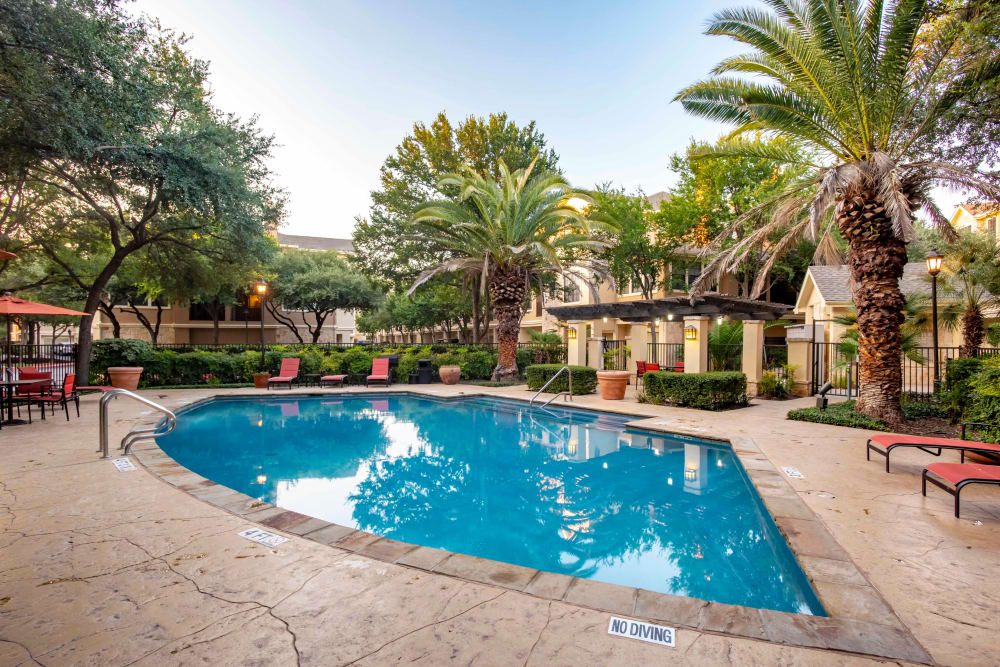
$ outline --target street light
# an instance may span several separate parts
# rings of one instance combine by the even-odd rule
[[[260,280],[255,284],[255,290],[258,297],[260,310],[260,323],[261,327],[260,331],[261,355],[261,372],[266,372],[264,337],[264,300],[266,296],[268,287],[266,281]]]
[[[940,376],[939,361],[938,323],[937,292],[937,277],[942,267],[943,257],[937,250],[932,248],[925,258],[927,270],[932,279],[932,327],[934,358],[933,370],[934,374],[934,393],[938,393],[938,385]]]

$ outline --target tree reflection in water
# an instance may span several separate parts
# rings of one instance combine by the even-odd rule
[[[184,465],[194,442],[212,442],[211,478],[272,502],[276,489],[317,480],[349,485],[340,498],[358,528],[391,538],[560,573],[723,602],[791,611],[822,613],[820,605],[728,447],[700,441],[624,430],[626,418],[574,410],[528,411],[518,404],[468,400],[458,404],[417,397],[343,398],[339,404],[312,398],[298,400],[298,415],[281,417],[280,402],[239,401],[218,410],[193,411],[164,448]],[[267,480],[256,485],[259,469]]]

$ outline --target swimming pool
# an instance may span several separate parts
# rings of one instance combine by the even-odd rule
[[[318,396],[219,398],[185,409],[174,432],[158,440],[162,449],[180,464],[216,482],[286,509],[402,541],[584,578],[727,603],[823,616],[824,610],[730,447],[716,442],[625,428],[632,417],[571,408],[532,409],[522,402],[489,398],[440,399],[414,395],[328,395]]]

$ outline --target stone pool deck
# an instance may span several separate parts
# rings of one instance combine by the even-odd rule
[[[970,487],[963,495],[963,518],[952,517],[951,497],[933,488],[926,499],[920,495],[919,470],[931,457],[918,451],[893,454],[893,474],[864,458],[865,431],[785,421],[784,413],[798,402],[761,402],[741,411],[710,413],[576,397],[574,405],[633,412],[651,427],[731,440],[759,490],[775,489],[768,504],[831,615],[846,617],[834,634],[820,625],[789,626],[773,616],[695,602],[660,613],[641,604],[641,592],[628,601],[615,599],[623,588],[591,586],[552,592],[562,584],[536,574],[530,581],[490,583],[476,571],[414,561],[424,552],[409,549],[398,559],[390,542],[342,541],[332,546],[298,536],[330,530],[304,522],[276,531],[291,539],[275,548],[262,547],[235,534],[279,513],[232,502],[227,510],[211,503],[231,494],[202,491],[199,498],[170,482],[156,448],[145,447],[135,472],[119,472],[97,454],[97,397],[83,398],[82,417],[2,428],[0,444],[0,664],[394,664],[398,662],[480,664],[864,664],[894,661],[961,665],[996,664],[1000,646],[995,629],[1000,603],[1000,490]],[[606,632],[611,611],[626,617],[679,620],[676,649],[611,637]],[[112,442],[116,443],[147,410],[122,398],[112,405]],[[265,393],[252,390],[148,391],[145,396],[172,406],[219,393]],[[526,397],[520,390],[434,385],[428,393],[454,396],[461,392]],[[796,466],[805,478],[788,480],[771,466]]]

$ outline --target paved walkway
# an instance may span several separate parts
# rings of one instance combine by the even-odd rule
[[[261,664],[540,664],[544,665],[665,664],[874,664],[880,661],[846,653],[800,648],[682,628],[673,649],[608,636],[606,612],[374,560],[290,535],[291,540],[272,550],[236,536],[249,521],[205,503],[169,485],[143,468],[123,474],[97,456],[96,397],[84,398],[82,420],[57,418],[0,432],[0,665]],[[864,459],[864,433],[854,430],[785,421],[782,416],[794,403],[763,402],[748,409],[718,414],[638,405],[644,413],[676,422],[677,429],[713,434],[722,431],[751,437],[776,466],[795,465],[806,478],[790,481],[801,499],[826,523],[841,546],[936,662],[956,665],[997,664],[997,616],[1000,600],[1000,491],[987,489],[967,490],[962,519],[953,518],[949,495],[920,496],[918,471],[929,457],[916,451],[894,454],[892,475]],[[120,400],[115,403],[112,442],[119,440],[145,408]],[[210,391],[151,391],[149,398],[203,397]],[[620,407],[589,396],[575,403],[597,407]]]

